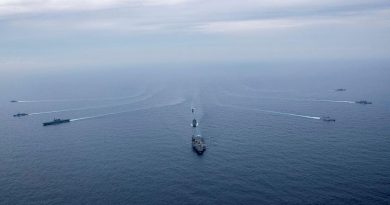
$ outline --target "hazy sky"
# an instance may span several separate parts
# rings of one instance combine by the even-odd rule
[[[0,0],[0,69],[9,68],[98,65],[113,65],[155,63],[229,62],[256,61],[304,60],[311,59],[321,60],[338,59],[387,59],[390,53],[390,0],[384,0],[174,0]]]

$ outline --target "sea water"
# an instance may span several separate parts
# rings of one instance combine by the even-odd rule
[[[362,63],[340,62],[336,63],[304,63],[275,65],[263,63],[225,65],[221,64],[158,66],[141,67],[137,66],[125,66],[118,68],[63,69],[2,75],[0,85],[0,204],[385,204],[390,202],[390,76],[389,63]],[[194,116],[199,122],[198,128],[207,145],[207,151],[199,157],[191,148],[191,135],[195,132],[190,125]],[[70,123],[44,127],[42,123],[54,118],[71,119]],[[335,123],[324,122],[320,118],[327,116],[337,119]],[[358,100],[372,101],[373,105],[363,105],[352,103]],[[19,112],[32,114],[18,118],[11,116]],[[347,88],[346,92],[335,92],[336,88]],[[193,117],[191,106],[197,108]],[[11,104],[9,100],[21,100]]]

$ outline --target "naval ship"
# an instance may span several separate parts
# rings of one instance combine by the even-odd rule
[[[196,119],[194,118],[192,122],[191,126],[194,127],[194,128],[198,126],[198,123]]]
[[[324,117],[321,117],[321,121],[322,120],[326,122],[335,122],[336,120],[336,119],[328,117],[328,116]]]
[[[29,114],[25,113],[16,113],[18,114],[14,114],[13,117],[19,117],[26,116]]]
[[[340,92],[346,91],[346,89],[344,88],[337,88],[339,89],[335,89],[335,91]]]
[[[204,140],[200,135],[194,136],[193,134],[192,139],[192,147],[197,153],[197,154],[201,155],[206,150],[206,146],[204,142]]]
[[[362,101],[355,101],[355,103],[360,104],[368,105],[366,104],[371,104],[373,103],[365,100],[360,100]]]
[[[44,126],[55,125],[65,123],[69,123],[70,121],[70,119],[55,119],[52,121],[48,122],[44,122],[43,125]]]

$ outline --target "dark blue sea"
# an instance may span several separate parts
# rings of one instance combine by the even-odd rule
[[[260,63],[234,64],[164,65],[141,66],[32,69],[8,71],[0,75],[0,204],[223,204],[390,204],[390,63],[376,62],[343,62]],[[193,133],[200,134],[205,140],[207,148],[203,155],[198,155],[191,149],[191,137]],[[70,123],[43,127],[42,123],[54,118],[71,119]],[[199,127],[195,131],[190,125],[193,117],[198,119]],[[369,105],[355,104],[359,99],[374,102]],[[320,118],[327,116],[334,118],[337,122],[325,122]],[[31,114],[24,117],[12,117],[19,112]],[[336,88],[346,88],[345,92],[335,92]],[[197,108],[192,116],[191,107]]]

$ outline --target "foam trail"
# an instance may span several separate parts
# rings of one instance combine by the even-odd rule
[[[99,118],[107,116],[120,114],[132,112],[137,111],[146,110],[150,109],[159,108],[163,107],[176,105],[180,104],[184,102],[184,99],[181,98],[174,102],[162,105],[160,105],[149,107],[135,109],[123,111],[117,112],[108,113],[104,114],[97,115],[84,117],[72,119],[70,120],[71,122],[76,121],[91,119],[95,118]]]
[[[323,102],[340,103],[347,103],[352,104],[356,103],[353,101],[339,100],[335,100],[319,99],[305,99],[289,98],[273,98],[275,99],[290,100],[301,101],[318,102]]]
[[[219,104],[219,106],[228,107],[239,109],[255,111],[269,113],[282,115],[286,115],[291,116],[304,118],[311,119],[319,120],[322,118],[320,117],[312,116],[296,114],[292,113],[281,112],[269,110],[257,109],[247,108],[236,106],[232,106]]]
[[[143,101],[148,99],[152,97],[154,95],[150,95],[141,99],[125,103],[118,104],[104,105],[98,106],[94,106],[78,108],[64,109],[60,110],[48,111],[41,112],[29,113],[29,115],[38,115],[43,114],[58,113],[62,112],[77,111],[85,110],[96,109],[105,108],[121,106],[126,105],[132,104],[134,103]]]
[[[354,104],[356,103],[353,101],[344,101],[330,100],[318,100],[315,99],[311,101],[325,102],[341,103],[345,103]]]
[[[193,94],[191,104],[191,108],[195,108],[195,113],[193,114],[193,118],[196,118],[198,121],[202,119],[203,117],[203,110],[201,101],[200,96],[200,90],[198,89],[196,89]]]
[[[355,102],[353,101],[341,100],[337,100],[319,99],[309,99],[291,98],[287,98],[269,97],[265,97],[251,96],[247,96],[230,93],[225,91],[224,93],[231,96],[242,97],[252,98],[265,99],[271,99],[286,100],[301,101],[318,102],[327,102],[338,103],[342,103],[355,104]]]
[[[136,95],[134,96],[121,97],[115,98],[94,98],[76,99],[67,99],[49,100],[19,100],[16,102],[21,103],[36,103],[53,102],[71,102],[88,101],[99,101],[116,100],[120,100],[137,97],[141,95]]]
[[[280,112],[267,110],[260,110],[256,109],[256,111],[266,112],[278,114],[285,115],[300,117],[304,118],[313,119],[320,120],[321,118],[319,117],[309,116],[297,114],[289,113]]]
[[[54,102],[69,102],[88,101],[100,101],[117,100],[121,100],[138,97],[144,94],[146,92],[144,91],[141,92],[134,95],[121,97],[103,98],[92,98],[74,99],[61,99],[53,100],[55,99],[45,100],[16,100],[17,103],[35,103]]]

